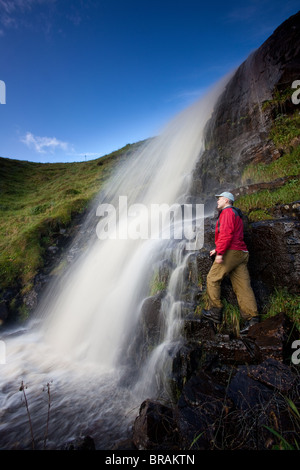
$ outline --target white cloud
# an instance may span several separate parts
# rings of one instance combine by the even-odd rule
[[[260,5],[254,2],[254,4],[248,5],[243,5],[229,11],[227,18],[230,21],[235,22],[250,21],[254,19],[260,7]]]
[[[57,18],[65,17],[72,25],[76,27],[80,26],[83,20],[82,10],[87,10],[91,7],[97,7],[97,1],[93,2],[87,0],[78,2],[68,2],[71,4],[67,9],[69,13],[66,14],[59,0],[0,0],[0,25],[4,33],[10,29],[33,29],[36,31],[42,31],[47,34],[57,30],[55,27]],[[57,32],[61,32],[60,28]]]
[[[32,148],[37,152],[42,154],[47,152],[54,153],[58,148],[65,151],[69,151],[70,147],[69,143],[58,140],[56,137],[46,137],[34,136],[31,132],[27,132],[25,136],[20,140],[30,148]]]
[[[45,7],[50,14],[49,8],[56,4],[57,0],[0,0],[0,24],[3,33],[9,29],[18,29],[22,27],[30,28],[40,23],[39,19],[42,18],[40,11],[38,7]],[[43,16],[43,26],[45,29],[45,16]]]
[[[22,12],[30,10],[33,6],[51,3],[55,3],[56,0],[4,0],[0,0],[0,11],[3,13],[9,14],[10,15],[16,12],[22,11],[20,12]]]

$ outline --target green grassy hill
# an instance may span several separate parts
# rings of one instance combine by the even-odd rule
[[[0,158],[0,302],[2,294],[6,289],[17,285],[23,295],[31,289],[34,278],[38,271],[43,265],[43,256],[46,249],[53,241],[53,237],[63,228],[68,227],[76,214],[80,214],[99,191],[117,163],[135,149],[140,143],[128,145],[117,151],[93,161],[74,163],[41,164],[23,161]]]

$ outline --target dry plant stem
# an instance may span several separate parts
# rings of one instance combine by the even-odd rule
[[[44,440],[44,450],[46,447],[46,443],[48,435],[49,420],[50,416],[51,399],[50,390],[50,383],[47,383],[47,387],[48,401],[48,407],[47,420],[45,433]]]
[[[21,385],[19,390],[23,392],[24,399],[28,417],[30,428],[31,435],[32,441],[32,447],[34,450],[35,446],[35,443],[34,438],[32,425],[31,418],[30,414],[29,409],[27,398],[25,391],[25,386],[22,380]]]

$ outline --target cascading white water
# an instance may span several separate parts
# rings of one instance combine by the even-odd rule
[[[162,397],[167,398],[171,398],[171,390],[169,390],[169,374],[171,370],[172,362],[173,358],[181,343],[182,309],[182,292],[184,272],[189,255],[184,253],[183,245],[179,244],[172,251],[172,256],[175,257],[175,268],[172,272],[166,291],[166,293],[162,300],[160,308],[160,313],[163,320],[161,326],[161,338],[158,344],[149,355],[142,368],[139,378],[134,388],[135,393],[142,398],[148,397],[150,398],[154,397],[158,394]]]
[[[168,355],[168,347],[180,336],[181,304],[178,294],[181,274],[185,261],[180,243],[149,237],[145,239],[133,239],[123,234],[123,238],[100,240],[96,235],[97,218],[96,213],[98,205],[106,203],[118,205],[119,196],[127,196],[128,205],[140,204],[147,208],[154,204],[171,204],[184,202],[190,183],[191,173],[203,149],[203,134],[205,125],[211,114],[215,103],[227,80],[223,81],[198,102],[175,118],[158,138],[154,138],[121,165],[100,194],[88,217],[82,236],[88,246],[62,277],[59,284],[52,285],[34,319],[38,319],[38,326],[29,324],[23,331],[8,331],[4,337],[7,349],[7,360],[1,371],[0,394],[2,420],[0,426],[0,444],[4,449],[13,445],[26,447],[28,440],[22,443],[22,435],[28,427],[26,411],[18,387],[22,380],[27,383],[32,415],[37,435],[42,430],[46,418],[41,416],[43,399],[41,388],[47,381],[53,386],[49,444],[54,446],[77,434],[89,432],[98,439],[97,446],[103,448],[123,434],[130,418],[124,416],[125,411],[139,406],[140,400],[155,392],[153,384],[161,366]],[[155,266],[170,248],[178,256],[162,306],[162,314],[165,318],[161,341],[142,369],[135,387],[121,390],[118,381],[125,363],[120,360],[137,323],[142,302],[149,294],[149,285]],[[120,209],[118,231],[132,223],[137,225],[142,222],[133,218],[128,222],[127,213]]]

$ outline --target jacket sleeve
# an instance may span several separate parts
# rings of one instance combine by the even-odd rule
[[[224,255],[226,251],[229,247],[231,243],[234,234],[235,226],[235,213],[231,210],[224,210],[221,214],[218,223],[218,233],[216,241],[216,253],[220,255]]]

